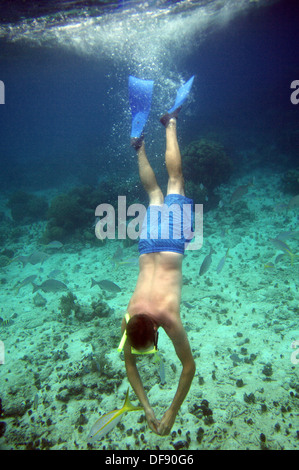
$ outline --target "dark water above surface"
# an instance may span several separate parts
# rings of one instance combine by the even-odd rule
[[[296,1],[229,1],[67,2],[2,2],[0,10],[0,78],[5,85],[5,104],[0,107],[1,133],[1,186],[3,191],[23,187],[28,190],[58,187],[65,182],[94,184],[111,175],[124,177],[136,171],[132,150],[129,145],[130,119],[127,84],[129,74],[155,81],[152,109],[146,131],[148,150],[157,169],[163,164],[164,134],[158,119],[161,114],[172,105],[178,86],[194,74],[195,78],[191,98],[180,118],[179,136],[182,147],[192,141],[208,135],[217,137],[242,169],[241,152],[256,152],[257,166],[277,165],[287,169],[296,165],[298,138],[298,107],[290,102],[291,82],[298,79],[298,29],[299,7]]]

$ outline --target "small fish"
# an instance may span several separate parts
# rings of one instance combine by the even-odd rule
[[[285,253],[281,253],[277,255],[275,259],[275,264],[276,264],[282,260],[285,256]]]
[[[139,258],[137,257],[131,257],[133,258],[128,258],[123,260],[116,264],[121,265],[137,265],[139,262]]]
[[[216,269],[217,274],[219,274],[222,270],[224,266],[226,260],[229,256],[229,250],[228,248],[226,254],[222,257],[218,264],[217,268]]]
[[[46,248],[55,249],[60,249],[65,245],[59,241],[55,240],[53,241],[52,241],[46,245],[45,246]]]
[[[113,255],[110,259],[115,268],[117,266],[122,262],[124,255],[123,248],[122,250],[121,246],[118,246],[114,254]]]
[[[1,325],[5,327],[11,325],[13,322],[12,317],[6,318],[8,319],[2,319],[4,318],[0,317],[0,325]]]
[[[16,257],[11,260],[12,263],[14,261],[22,263],[22,267],[24,268],[28,262],[29,256],[21,255],[20,255]]]
[[[291,238],[295,237],[299,235],[299,231],[281,231],[276,237],[276,239],[284,241],[285,240],[289,238]]]
[[[37,410],[39,402],[39,397],[38,393],[36,393],[34,398],[33,405],[33,409],[36,410]]]
[[[156,356],[155,360],[157,361],[158,365],[158,369],[160,380],[161,385],[164,385],[166,382],[165,374],[165,370],[164,361],[160,354],[158,352],[154,355]]]
[[[33,293],[40,289],[45,293],[50,292],[56,292],[61,291],[68,290],[68,288],[63,282],[53,279],[49,279],[45,281],[40,285],[36,285],[33,281],[32,283],[33,287]]]
[[[34,275],[31,275],[25,278],[25,279],[15,286],[16,290],[17,294],[21,288],[28,284],[32,283],[35,279],[38,276]]]
[[[274,246],[278,249],[289,255],[291,259],[291,264],[293,264],[294,257],[295,257],[299,256],[299,255],[292,253],[290,248],[286,243],[279,239],[275,238],[273,239],[269,239]]]
[[[120,245],[119,245],[116,250],[114,254],[111,259],[114,261],[117,261],[122,259],[124,255],[123,251]]]
[[[35,265],[41,263],[41,264],[49,258],[49,255],[46,253],[39,251],[34,251],[29,257],[28,262],[33,265]]]
[[[210,251],[210,253],[205,257],[201,265],[199,272],[199,276],[201,276],[205,274],[208,270],[212,262],[212,254],[215,253],[215,252],[211,246]]]
[[[285,210],[285,212],[288,208],[288,205],[284,203],[278,203],[273,207],[273,211],[280,213],[280,212]]]
[[[186,301],[182,301],[182,303],[185,307],[189,309],[194,308],[194,305],[193,305]]]
[[[13,259],[12,261],[20,261],[24,268],[28,263],[34,265],[35,265],[39,263],[41,263],[41,264],[49,258],[49,255],[43,252],[39,251],[36,251],[31,254],[32,255],[27,256],[21,255]]]
[[[272,269],[276,266],[272,263],[274,262],[269,262],[265,264],[264,265],[264,269]]]
[[[51,271],[48,275],[49,278],[54,278],[58,276],[62,273],[62,271],[58,269],[55,269]]]
[[[122,417],[125,412],[134,411],[139,411],[143,410],[143,407],[135,406],[131,404],[129,397],[129,388],[128,388],[124,404],[122,408],[114,410],[100,417],[95,423],[92,427],[88,436],[88,443],[92,443],[99,439],[100,439],[113,429],[120,421]]]
[[[97,281],[92,278],[91,281],[92,282],[91,287],[97,285],[101,288],[110,292],[121,292],[121,288],[118,285],[111,281],[107,280],[105,280]]]
[[[272,238],[274,239],[269,239],[269,240],[276,248],[285,252],[285,253],[290,252],[290,249],[288,245],[283,241],[277,238]]]
[[[236,188],[234,192],[232,194],[230,199],[230,203],[233,203],[240,199],[246,194],[247,194],[249,187],[253,185],[253,180],[250,181],[250,182],[244,185],[242,185]]]

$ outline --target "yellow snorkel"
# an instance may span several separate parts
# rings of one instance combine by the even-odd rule
[[[131,347],[131,353],[134,354],[142,355],[153,354],[158,353],[158,350],[156,346],[153,346],[155,347],[148,351],[141,352]],[[127,336],[126,329],[123,334],[122,338],[118,347],[118,351],[120,354],[123,350],[124,346],[126,342]],[[130,317],[129,313],[126,313],[125,316],[126,323],[128,323],[130,319]]]

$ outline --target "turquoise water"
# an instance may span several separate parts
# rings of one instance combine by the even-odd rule
[[[296,2],[242,1],[194,1],[104,2],[90,6],[82,2],[52,2],[51,8],[34,7],[34,3],[4,2],[0,9],[1,150],[0,233],[1,252],[0,363],[0,449],[36,449],[183,450],[298,449],[298,199],[298,111],[296,87],[297,72],[298,8]],[[161,437],[148,430],[143,412],[127,413],[113,430],[100,440],[88,445],[88,432],[99,416],[123,405],[128,385],[123,357],[116,351],[121,338],[120,325],[138,277],[138,241],[119,238],[120,224],[115,239],[101,240],[95,236],[95,209],[104,202],[117,210],[118,196],[125,196],[127,207],[132,203],[148,204],[139,180],[135,152],[130,146],[130,115],[127,82],[130,74],[155,82],[150,116],[145,131],[148,155],[164,192],[168,181],[164,162],[165,134],[158,118],[171,107],[178,87],[195,74],[192,92],[178,119],[179,142],[182,153],[187,195],[203,206],[203,248],[186,252],[184,261],[181,315],[196,363],[196,374],[169,436]],[[158,341],[165,371],[150,357],[141,358],[138,363],[148,397],[159,420],[173,399],[182,368],[169,339],[162,330]],[[212,246],[214,252],[207,270],[200,276],[200,269]],[[129,392],[133,404],[139,404],[133,391]]]

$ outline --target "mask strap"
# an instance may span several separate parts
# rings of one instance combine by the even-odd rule
[[[126,328],[123,334],[122,338],[118,347],[118,352],[121,353],[124,347],[127,337]],[[124,317],[126,321],[127,324],[130,319],[130,317],[129,313],[126,313]]]

